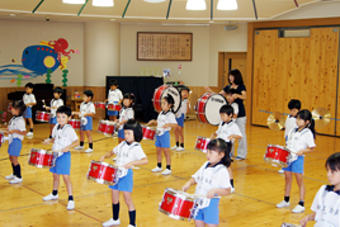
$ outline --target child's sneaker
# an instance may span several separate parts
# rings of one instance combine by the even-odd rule
[[[11,184],[17,184],[22,183],[23,179],[22,181],[22,178],[17,178],[19,177],[14,176],[14,178],[8,182]]]
[[[15,175],[12,174],[5,177],[6,180],[10,180],[14,179]]]
[[[156,168],[152,169],[152,172],[158,172],[162,171],[162,168],[161,168],[157,166]]]
[[[173,172],[171,170],[167,169],[166,169],[160,174],[165,175],[169,175]]]
[[[48,195],[44,197],[43,196],[43,201],[57,200],[58,199],[58,195],[53,195],[52,193]]]
[[[285,172],[283,171],[285,170],[281,169],[277,171],[279,172],[277,173],[283,174]]]
[[[171,150],[177,150],[178,147],[176,145],[172,147],[171,146]]]
[[[42,142],[47,143],[51,142],[52,139],[51,138],[47,138]]]
[[[33,132],[29,132],[25,135],[28,137],[33,137],[34,133],[33,135]]]
[[[235,188],[233,187],[231,187],[231,193],[234,193],[235,192]]]
[[[103,223],[102,222],[103,227],[107,227],[115,225],[120,225],[120,220],[119,219],[115,220],[114,221],[112,217],[111,219]]]
[[[82,146],[78,146],[73,149],[77,150],[83,150],[85,148]]]
[[[305,207],[300,205],[299,203],[296,207],[295,205],[295,208],[291,211],[294,213],[301,213],[305,211]]]
[[[129,224],[128,227],[137,227],[137,225],[133,225]]]
[[[276,204],[277,209],[278,208],[282,208],[287,207],[291,204],[290,203],[285,201],[286,200],[281,201],[280,203]]]
[[[177,147],[176,151],[184,151],[184,147]]]
[[[89,153],[93,152],[93,149],[89,148],[84,151],[85,153]]]
[[[67,210],[73,210],[75,207],[75,202],[72,200],[70,200],[68,201]]]

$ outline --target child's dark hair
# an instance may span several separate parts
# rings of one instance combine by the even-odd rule
[[[124,125],[123,129],[126,130],[132,130],[134,135],[134,138],[136,142],[140,142],[142,140],[143,136],[142,128],[140,124],[134,119],[129,119]]]
[[[114,79],[115,80],[111,80],[110,83],[110,87],[113,86],[119,87],[118,86],[118,81]]]
[[[190,92],[190,91],[189,87],[188,87],[184,85],[179,85],[178,88],[180,91],[186,90],[184,91]]]
[[[12,105],[12,108],[20,110],[19,111],[19,112],[18,116],[22,116],[24,113],[26,109],[26,106],[22,100],[17,100],[19,101],[15,101]]]
[[[61,95],[63,93],[63,89],[59,87],[55,87],[57,88],[54,88],[53,93],[57,93]]]
[[[314,139],[315,137],[315,132],[316,134],[315,127],[315,122],[310,111],[306,109],[302,110],[297,113],[297,118],[299,118],[305,121],[310,121],[310,123],[305,127],[307,127],[312,131]]]
[[[174,102],[174,100],[172,96],[168,94],[169,95],[164,96],[163,99],[165,99],[167,103],[171,106],[170,109],[173,110]]]
[[[241,72],[237,69],[232,69],[234,70],[229,71],[228,75],[230,75],[234,76],[234,83],[237,85],[243,85],[244,83],[243,81]],[[231,82],[228,76],[228,80],[231,85]]]
[[[33,83],[29,82],[25,84],[25,88],[32,88],[32,90],[34,86]]]
[[[94,95],[92,91],[90,90],[86,90],[82,93],[85,94],[88,98],[89,96],[92,100],[94,96]]]
[[[329,156],[327,160],[326,161],[325,166],[328,170],[328,168],[333,171],[340,171],[340,152],[337,152]]]
[[[222,106],[219,111],[220,114],[224,113],[225,114],[230,115],[234,114],[234,110],[232,106],[228,104],[226,104]]]
[[[301,108],[301,104],[300,100],[295,99],[291,99],[288,104],[288,107],[290,110],[295,109],[300,110]]]
[[[223,140],[223,139],[217,138],[219,139],[215,139],[211,140],[207,146],[208,151],[209,150],[213,150],[217,152],[222,152],[224,153],[224,157],[221,159],[221,163],[227,167],[229,167],[231,163],[230,155],[231,149],[231,143],[228,143]]]
[[[124,99],[128,99],[132,101],[130,106],[134,106],[133,105],[135,102],[135,95],[132,93],[125,93],[123,97],[123,101]],[[122,103],[123,105],[125,104],[123,103]]]
[[[65,106],[61,106],[57,109],[56,113],[59,113],[66,114],[69,118],[72,114],[71,108],[68,107],[64,105]]]

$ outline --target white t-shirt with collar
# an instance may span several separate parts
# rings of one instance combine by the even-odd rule
[[[221,122],[218,127],[218,130],[216,131],[217,137],[218,138],[222,139],[227,142],[230,142],[234,143],[234,138],[231,142],[230,139],[228,138],[232,135],[237,135],[242,137],[242,133],[241,133],[239,128],[237,124],[232,120],[233,121],[227,122]]]
[[[119,118],[119,122],[121,122],[126,121],[130,119],[134,119],[134,112],[133,108],[129,107],[130,108],[122,108],[120,112]],[[123,125],[122,124],[119,128],[120,130],[123,129]]]
[[[123,95],[120,89],[117,88],[114,90],[109,89],[108,94],[108,103],[111,104],[117,103],[121,101],[123,99]]]
[[[222,164],[217,164],[216,166],[208,167],[209,163],[210,162],[205,162],[200,168],[192,177],[195,181],[197,184],[195,194],[197,195],[206,196],[209,191],[213,189],[224,189],[231,188],[231,186],[228,172],[227,167]]]
[[[139,142],[134,142],[130,144],[129,144],[125,141],[122,141],[121,143],[114,148],[112,152],[117,155],[116,164],[118,166],[122,166],[129,163],[133,161],[142,160],[140,159],[146,158],[146,156]]]
[[[92,113],[94,114],[96,113],[95,106],[93,103],[94,102],[89,101],[91,102],[82,102],[80,106],[80,113],[82,117],[84,114],[88,114]]]
[[[56,117],[56,112],[59,107],[64,105],[64,103],[62,99],[60,98],[58,99],[52,99],[50,103],[51,111],[50,109],[51,116],[52,118]]]
[[[54,142],[52,147],[52,151],[59,151],[70,145],[75,141],[78,140],[78,137],[75,131],[71,125],[67,124],[62,127],[61,128],[59,124],[56,124],[53,129],[52,132],[52,138],[54,138]]]
[[[180,109],[177,111],[176,116],[177,118],[181,117],[182,113],[183,114],[185,115],[187,112],[188,99],[183,99],[185,100],[182,100]]]
[[[164,134],[166,132],[171,130],[171,127],[164,128],[162,127],[166,124],[177,124],[176,117],[175,119],[175,114],[171,111],[169,111],[165,113],[162,111],[161,111],[158,116],[157,121],[157,135],[160,136]]]
[[[311,208],[312,212],[313,210],[316,214],[315,218],[316,224],[313,226],[318,227],[340,227],[340,191],[334,192],[336,191],[333,191],[334,186],[331,186],[323,185],[319,190],[314,198],[314,200]]]
[[[23,101],[26,106],[28,103],[36,103],[36,101],[35,97],[33,93],[29,94],[25,93],[23,96]]]
[[[296,121],[296,117],[294,117],[290,115],[289,115],[286,120],[285,123],[285,130],[284,134],[285,138],[287,137],[289,133],[292,129],[297,127]]]
[[[314,137],[312,132],[309,128],[305,128],[300,131],[298,131],[298,128],[294,128],[288,133],[287,147],[291,152],[296,153],[304,149],[311,148],[315,147],[316,145],[314,141]]]
[[[8,129],[10,131],[14,130],[18,130],[23,132],[26,131],[25,120],[23,117],[24,116],[13,116],[9,122]],[[17,139],[23,140],[24,139],[24,135],[22,135],[15,133],[13,133],[8,135],[9,143],[11,143],[12,142],[14,138],[19,138]]]

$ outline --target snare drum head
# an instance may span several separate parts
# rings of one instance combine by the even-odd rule
[[[174,104],[173,111],[176,113],[180,109],[181,105],[181,94],[179,90],[176,87],[170,86],[166,88],[162,94],[162,97],[160,98],[164,98],[164,97],[169,94],[174,100]]]
[[[214,125],[218,125],[221,121],[219,111],[221,107],[227,103],[226,99],[222,95],[218,94],[215,94],[210,96],[205,105],[205,110],[204,110],[206,118],[209,124]]]

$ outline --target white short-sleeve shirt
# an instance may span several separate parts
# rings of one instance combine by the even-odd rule
[[[8,129],[10,131],[14,130],[18,130],[23,132],[26,131],[25,120],[22,116],[13,116],[9,122]],[[12,142],[14,138],[19,138],[17,139],[23,140],[24,139],[24,135],[16,134],[18,133],[8,134],[9,142],[10,143]]]
[[[185,100],[182,100],[181,106],[177,113],[176,112],[176,116],[177,118],[181,117],[182,113],[183,114],[185,115],[187,112],[188,103],[188,99],[183,99]]]
[[[29,94],[25,93],[23,96],[23,101],[26,106],[28,103],[36,103],[36,101],[35,97],[33,93]]]
[[[114,148],[112,152],[117,155],[116,164],[118,166],[122,166],[129,163],[133,161],[142,160],[140,159],[146,158],[146,156],[139,142],[134,142],[130,144],[129,144],[125,141],[122,141],[121,143]]]
[[[213,189],[224,189],[231,188],[230,179],[228,172],[227,167],[222,164],[218,164],[214,166],[208,168],[209,162],[205,162],[200,168],[192,177],[195,181],[197,184],[195,194],[203,196],[206,196],[209,191]]]
[[[120,102],[123,98],[123,95],[120,89],[116,88],[118,89],[113,90],[109,89],[108,94],[108,103],[110,103],[111,104]]]
[[[232,141],[228,138],[232,135],[237,135],[242,137],[242,134],[237,124],[232,120],[233,121],[227,122],[221,122],[218,127],[218,130],[216,131],[217,137],[218,138],[222,139],[227,142],[231,142],[234,143],[234,138]]]
[[[331,186],[323,185],[319,190],[314,198],[314,200],[311,208],[312,212],[313,210],[316,214],[315,218],[316,224],[313,226],[318,227],[340,227],[340,191],[333,191],[334,187],[335,186]]]
[[[305,128],[300,131],[298,131],[298,128],[294,128],[288,133],[287,147],[291,152],[296,153],[304,149],[311,148],[315,147],[316,145],[314,141],[314,139],[313,134],[309,128]]]
[[[119,118],[119,122],[121,122],[126,121],[130,119],[134,119],[134,110],[131,108],[123,108],[120,112]],[[119,129],[123,129],[123,125],[121,125]]]
[[[286,120],[285,123],[285,130],[284,134],[285,138],[287,137],[289,133],[293,128],[297,128],[296,119],[296,117],[294,117],[290,115],[289,115]]]
[[[163,135],[166,131],[170,131],[171,129],[171,127],[164,128],[162,127],[166,124],[177,124],[176,117],[175,119],[175,114],[173,112],[169,111],[165,113],[166,112],[161,111],[159,115],[158,114],[157,123],[157,135],[159,136]]]
[[[71,125],[67,124],[62,127],[61,128],[59,124],[56,124],[53,129],[52,132],[52,138],[54,138],[54,142],[52,148],[53,151],[59,151],[70,145],[75,141],[79,138],[78,137],[75,131]]]
[[[51,115],[52,118],[56,117],[56,112],[59,107],[64,105],[64,103],[62,99],[60,98],[58,99],[52,99],[50,103],[51,111],[50,109]]]
[[[88,114],[92,113],[94,114],[96,113],[95,109],[95,105],[91,102],[82,102],[80,106],[80,113],[83,117],[84,114]]]

